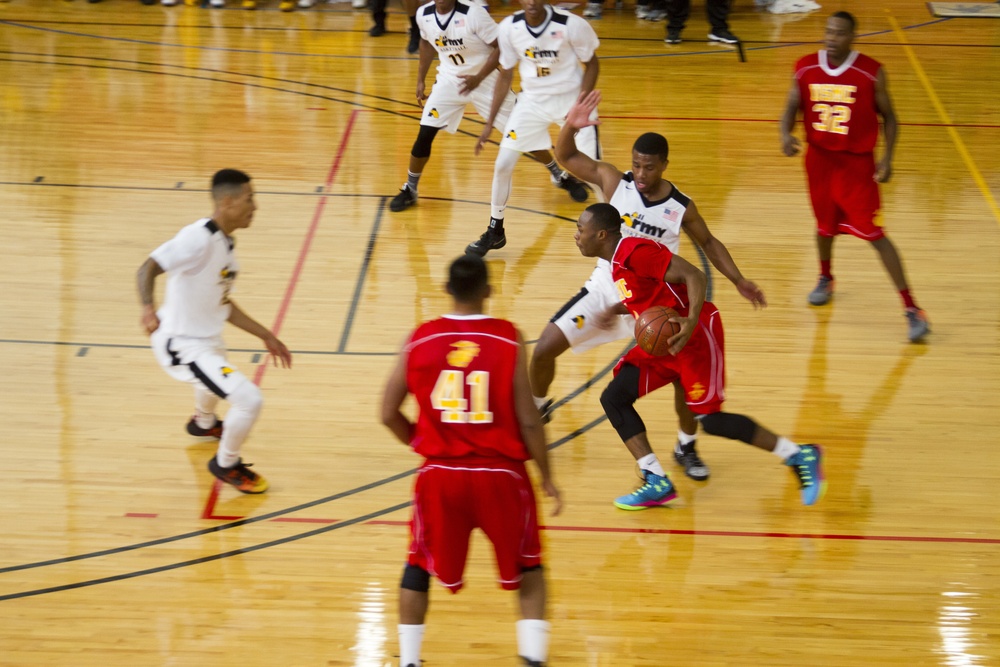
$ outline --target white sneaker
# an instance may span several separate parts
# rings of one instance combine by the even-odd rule
[[[352,0],[352,7],[356,9],[362,9],[367,8],[368,4],[367,0]]]
[[[636,5],[635,10],[635,14],[637,19],[646,19],[650,11],[647,5]]]
[[[298,7],[305,9],[313,7],[315,3],[315,0],[299,0]]]
[[[177,4],[177,0],[161,0],[161,4],[164,6],[173,6]]]
[[[225,0],[211,0],[211,6],[215,8],[223,8],[225,5]]]

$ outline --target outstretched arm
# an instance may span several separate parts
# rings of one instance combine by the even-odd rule
[[[686,285],[689,301],[689,312],[687,317],[670,318],[681,326],[681,331],[670,338],[669,343],[669,350],[671,354],[675,355],[686,345],[698,323],[699,316],[706,298],[707,279],[704,273],[678,255],[674,255],[663,278],[666,283],[682,283]]]
[[[686,211],[682,223],[683,229],[703,250],[710,261],[719,271],[735,285],[739,293],[756,307],[766,307],[767,303],[764,293],[757,285],[743,276],[725,245],[712,235],[695,204],[691,202]]]
[[[273,363],[277,366],[279,362],[283,368],[290,368],[292,364],[291,355],[285,344],[278,339],[271,331],[250,317],[238,307],[235,302],[230,301],[231,310],[228,321],[235,326],[260,339],[264,343],[266,348],[273,358]]]
[[[396,365],[387,382],[384,392],[381,413],[382,422],[402,444],[410,446],[412,437],[413,425],[401,411],[400,409],[408,393],[406,378],[407,354],[404,350],[400,354]]]
[[[892,163],[898,132],[898,123],[887,87],[887,77],[884,68],[880,68],[875,85],[875,99],[878,111],[883,120],[883,130],[885,138],[885,151],[882,158],[878,161],[875,177],[876,182],[887,182],[892,176]]]
[[[514,69],[505,69],[500,66],[499,73],[494,90],[490,112],[475,148],[475,153],[477,156],[488,141],[493,129],[494,124],[503,102],[511,88],[514,73]]]
[[[801,104],[799,88],[797,80],[793,77],[790,89],[786,101],[786,105],[780,123],[780,131],[782,150],[786,156],[792,156],[800,152],[801,146],[799,139],[792,135],[797,115]]]
[[[600,120],[592,120],[591,115],[596,109],[601,99],[601,91],[592,91],[588,93],[582,93],[575,104],[569,110],[565,123],[558,136],[554,152],[557,161],[578,178],[587,182],[600,185],[607,199],[612,196],[623,175],[611,164],[597,161],[578,150],[575,141],[575,134],[583,128],[600,124]]]
[[[537,465],[541,476],[541,486],[546,495],[552,498],[555,504],[552,515],[558,515],[562,509],[561,495],[553,480],[548,457],[545,434],[538,410],[533,401],[527,369],[526,354],[522,337],[519,331],[518,336],[519,348],[513,386],[516,413],[522,437],[529,453]]]
[[[137,273],[137,286],[142,308],[140,323],[147,334],[151,334],[159,328],[160,323],[157,316],[154,301],[155,278],[165,271],[150,256],[140,267]]]

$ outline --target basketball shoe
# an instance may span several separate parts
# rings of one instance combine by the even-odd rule
[[[552,183],[558,187],[567,191],[575,202],[585,202],[589,195],[589,190],[586,185],[565,171],[562,171],[559,177],[554,176],[550,176]]]
[[[820,306],[827,304],[833,297],[835,281],[832,277],[820,275],[818,282],[814,289],[809,293],[808,300],[811,305]]]
[[[735,44],[739,42],[738,38],[726,29],[713,29],[708,35],[708,40],[728,44]]]
[[[678,464],[684,468],[685,473],[688,477],[697,481],[702,481],[707,480],[710,474],[709,468],[700,458],[695,448],[694,441],[688,445],[681,445],[679,441],[675,444],[674,457]]]
[[[599,2],[588,2],[582,14],[586,18],[602,19],[603,4]]]
[[[411,27],[409,33],[409,39],[407,49],[408,54],[415,54],[419,52],[421,38],[419,30]]]
[[[681,29],[672,28],[668,28],[667,35],[665,39],[665,43],[670,44],[678,44],[682,42],[681,33]]]
[[[280,11],[285,12],[292,12],[295,8],[295,4],[294,0],[282,0],[279,4]]]
[[[540,416],[540,422],[544,425],[550,423],[552,418],[554,400],[548,399],[542,406],[538,408]]]
[[[315,3],[315,0],[299,0],[298,4],[299,8],[303,8],[304,9],[313,7]]]
[[[924,311],[918,308],[906,308],[905,315],[908,321],[908,340],[913,343],[921,342],[924,337],[930,332],[928,319]]]
[[[822,452],[818,445],[808,444],[802,445],[799,452],[785,460],[785,465],[790,466],[800,483],[802,501],[803,505],[812,505],[819,501],[825,493],[826,487],[822,466]]]
[[[545,667],[544,663],[540,661],[534,661],[522,656],[520,656],[523,661],[525,667]]]
[[[404,183],[399,192],[390,202],[390,210],[394,212],[400,212],[411,206],[416,204],[418,197],[417,192],[411,189],[408,183]]]
[[[208,464],[208,470],[218,479],[233,486],[241,492],[249,494],[258,494],[268,490],[268,482],[260,475],[248,469],[254,464],[244,464],[241,459],[233,467],[223,468],[218,464],[217,459],[213,455]]]
[[[496,231],[495,219],[491,218],[490,225],[478,240],[471,243],[466,247],[466,253],[476,255],[481,257],[486,255],[488,251],[503,248],[506,244],[506,239],[504,231],[501,226],[500,231]]]
[[[203,428],[198,425],[195,417],[192,417],[186,426],[186,431],[191,435],[197,437],[209,437],[217,439],[221,438],[223,427],[223,421],[217,419],[215,425],[209,428]]]
[[[257,0],[243,0],[242,5],[243,9],[250,10],[255,10],[257,7]]]
[[[677,495],[674,487],[668,477],[658,475],[647,470],[643,471],[645,483],[632,493],[615,499],[614,506],[624,510],[641,510],[662,505],[674,499]]]

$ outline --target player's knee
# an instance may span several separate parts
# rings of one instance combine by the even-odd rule
[[[753,442],[757,427],[756,423],[751,419],[743,415],[723,412],[718,412],[708,415],[699,415],[698,419],[706,433],[739,441],[749,444]]]
[[[234,390],[229,393],[227,399],[234,407],[250,413],[254,415],[259,414],[263,404],[262,394],[258,386],[246,379],[238,385]]]
[[[533,363],[543,360],[552,361],[568,349],[569,345],[565,335],[559,327],[553,323],[549,323],[543,331],[533,350],[532,359]]]
[[[401,581],[400,588],[411,590],[418,592],[425,593],[429,591],[430,575],[426,570],[417,566],[407,564],[404,570]]]
[[[512,176],[516,164],[520,156],[520,152],[507,148],[500,148],[495,164],[495,176],[501,176],[508,177]]]
[[[411,151],[411,155],[416,158],[428,158],[431,154],[431,149],[433,141],[440,128],[432,127],[421,125],[418,134]]]

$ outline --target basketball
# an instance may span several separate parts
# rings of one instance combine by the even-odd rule
[[[670,308],[662,306],[653,306],[642,313],[636,320],[634,333],[638,346],[649,354],[656,356],[664,356],[669,355],[668,342],[671,337],[680,331],[680,325],[670,321],[669,317],[679,317],[679,313]]]

